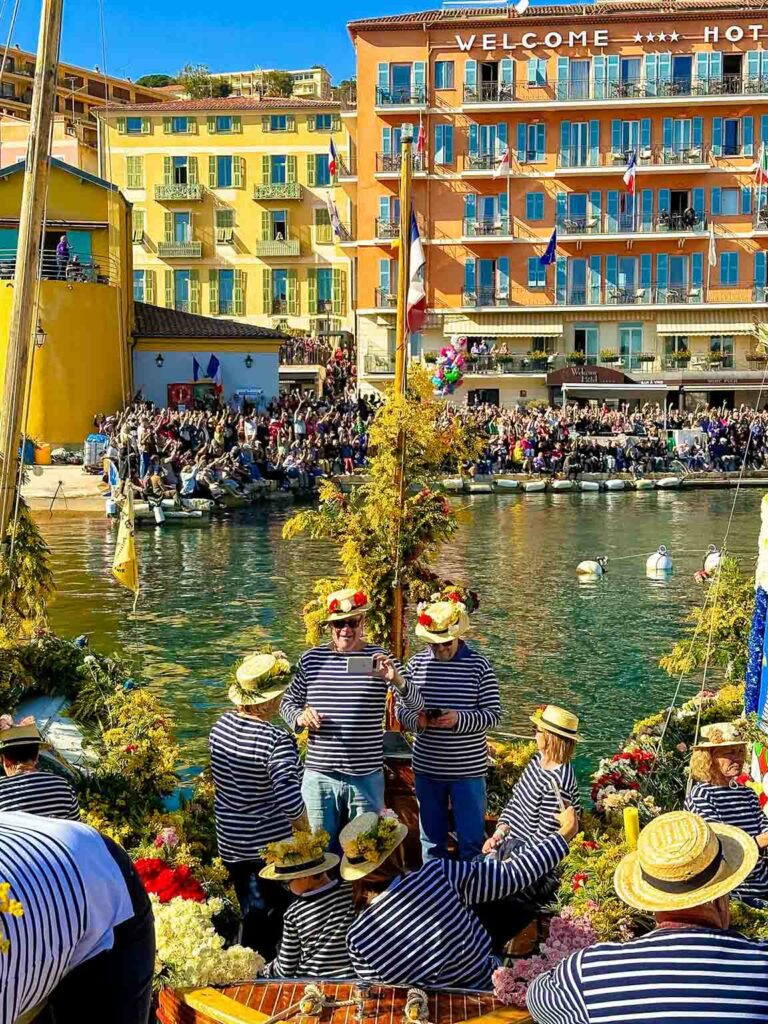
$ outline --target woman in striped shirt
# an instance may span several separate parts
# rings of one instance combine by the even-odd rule
[[[215,788],[215,821],[219,853],[231,876],[239,902],[243,921],[242,944],[259,950],[267,959],[275,955],[282,928],[282,915],[291,899],[279,883],[258,878],[264,864],[260,851],[266,844],[290,837],[293,829],[307,823],[301,791],[301,767],[295,739],[266,720],[275,709],[283,692],[277,681],[291,670],[284,655],[276,653],[247,657],[237,671],[236,682],[229,688],[229,696],[237,710],[227,712],[215,723],[209,738],[211,765]]]
[[[329,876],[328,872],[338,865],[340,857],[326,851],[328,833],[318,832],[311,838],[303,835],[295,841],[288,841],[267,847],[263,853],[268,865],[260,872],[261,878],[286,884],[296,899],[289,907],[284,916],[282,937],[277,955],[264,971],[267,976],[282,978],[320,977],[331,980],[340,980],[354,977],[347,948],[347,932],[354,918],[354,909],[351,884]]]
[[[691,763],[691,774],[694,784],[685,802],[685,807],[710,822],[722,822],[740,828],[754,839],[760,855],[753,871],[735,892],[736,896],[752,906],[768,907],[768,822],[755,791],[739,781],[744,769],[748,744],[736,723],[716,723],[701,728],[702,741],[694,747]]]
[[[39,755],[42,738],[36,726],[33,722],[7,728],[0,731],[0,760],[6,776],[0,778],[0,811],[19,811],[51,817],[79,820],[80,814],[76,792],[70,783],[60,775],[39,770]]]

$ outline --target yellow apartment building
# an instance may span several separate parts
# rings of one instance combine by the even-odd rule
[[[310,68],[288,71],[293,81],[293,96],[297,98],[327,100],[332,98],[332,85],[330,73],[323,66],[317,65]],[[254,96],[263,94],[265,76],[271,73],[270,69],[257,68],[252,70],[228,72],[214,72],[213,76],[228,83],[236,96]]]
[[[345,184],[355,208],[356,326],[361,378],[373,388],[392,376],[398,254],[392,243],[400,216],[397,198],[402,125],[424,126],[427,155],[414,165],[414,204],[425,245],[429,318],[422,335],[411,339],[411,353],[423,357],[457,335],[483,351],[470,365],[465,387],[472,400],[522,401],[535,397],[601,393],[674,401],[692,407],[701,401],[756,401],[765,364],[756,347],[757,326],[767,318],[768,186],[757,179],[755,167],[768,141],[768,19],[763,8],[746,9],[732,0],[605,0],[597,5],[532,6],[526,11],[457,9],[366,19],[349,25],[357,61],[357,106],[343,115],[355,138],[357,177]],[[556,251],[550,265],[539,262],[557,228]],[[631,161],[637,166],[634,195],[623,180]]]
[[[231,97],[134,105],[121,110],[103,110],[99,113],[101,172],[121,188],[133,207],[134,296],[137,300],[267,327],[285,326],[337,338],[352,329],[350,258],[333,228],[328,198],[337,205],[341,235],[349,234],[350,207],[348,198],[332,179],[329,170],[329,144],[332,137],[339,156],[340,173],[349,147],[337,102],[287,98]]]

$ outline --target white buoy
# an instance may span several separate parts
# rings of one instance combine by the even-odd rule
[[[606,570],[607,560],[604,556],[600,556],[596,559],[592,560],[584,560],[577,565],[576,572],[578,577],[588,579],[597,579],[602,577]]]
[[[578,485],[579,489],[583,492],[591,492],[593,493],[599,491],[600,487],[599,482],[595,481],[591,481],[581,480]]]
[[[646,571],[653,574],[670,572],[672,569],[672,559],[664,545],[660,545],[656,552],[648,556],[646,563]]]
[[[722,556],[720,551],[715,545],[710,545],[707,550],[704,560],[703,565],[704,572],[708,574],[712,574],[719,568]]]
[[[117,515],[118,508],[116,503],[112,497],[108,497],[105,501],[105,512],[108,517],[113,517]]]
[[[162,525],[165,521],[166,517],[163,509],[160,504],[153,505],[153,512],[155,521],[157,525]]]

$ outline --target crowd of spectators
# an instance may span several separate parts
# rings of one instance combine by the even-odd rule
[[[321,338],[305,337],[296,337],[287,339],[281,343],[279,357],[280,365],[318,365],[325,368],[324,390],[326,394],[336,396],[342,393],[356,377],[356,368],[354,360],[354,353],[343,345],[335,346]]]

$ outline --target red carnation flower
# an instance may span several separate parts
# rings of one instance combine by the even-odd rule
[[[353,595],[352,602],[355,607],[359,607],[365,605],[367,602],[367,596],[362,591],[358,591]]]
[[[738,775],[735,781],[740,785],[744,785],[750,781],[750,775],[745,773]]]
[[[425,627],[429,627],[433,624],[433,620],[431,616],[427,614],[423,613],[418,617],[418,624]]]
[[[334,613],[338,611],[340,606],[340,603],[338,599],[334,598],[329,604],[329,612]]]
[[[458,603],[462,603],[463,599],[461,594],[457,591],[453,591],[447,595],[447,599],[452,602]]]
[[[139,747],[135,744],[129,744],[124,747],[124,752],[130,754],[136,751]]]
[[[768,796],[764,793],[759,793],[759,802],[761,807],[765,807],[768,802]]]
[[[578,873],[573,876],[572,883],[573,888],[574,892],[578,891],[579,889],[583,888],[588,880],[588,875],[584,873]]]
[[[584,840],[582,845],[586,849],[592,850],[596,850],[599,848],[599,844],[592,840]]]

